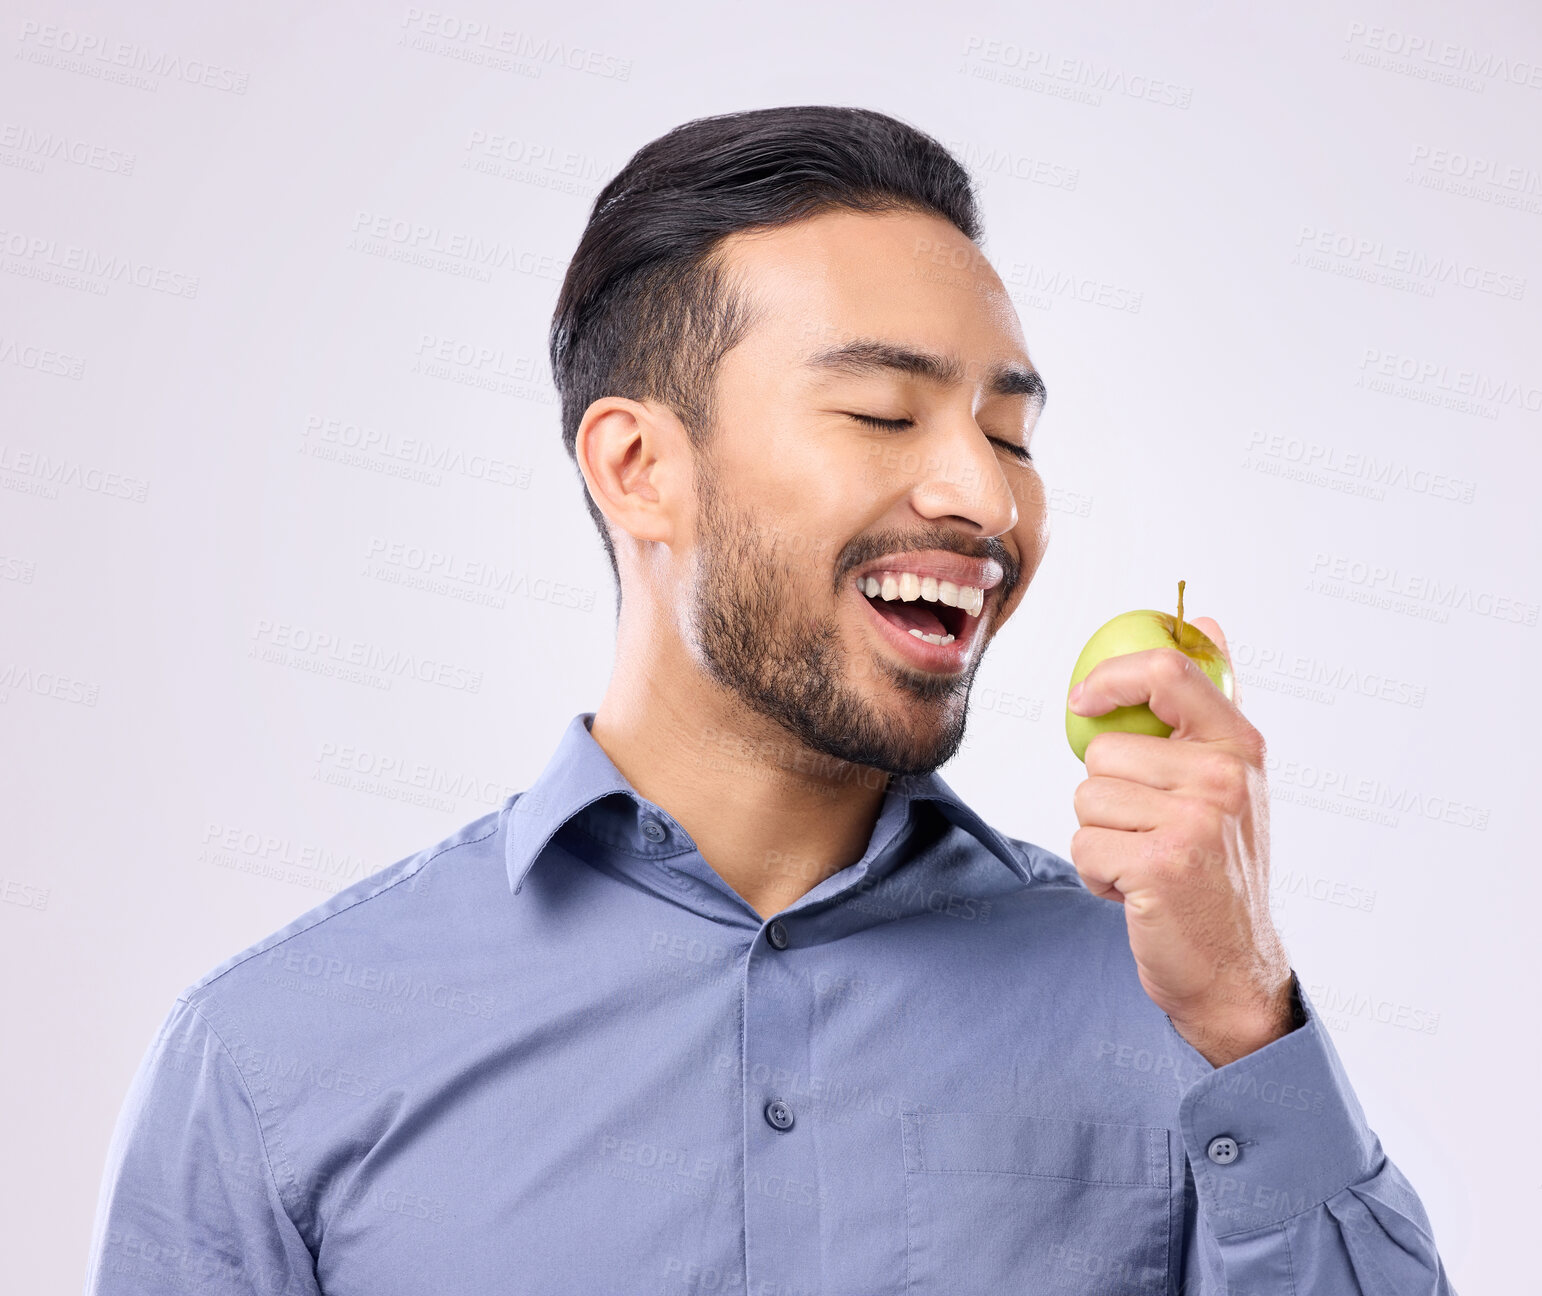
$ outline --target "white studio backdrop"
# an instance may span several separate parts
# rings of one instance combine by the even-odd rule
[[[1542,12],[1535,4],[1061,5],[705,7],[322,4],[110,6],[6,3],[0,89],[0,708],[5,760],[0,965],[4,986],[3,1288],[41,1296],[78,1291],[108,1138],[132,1073],[179,989],[338,889],[444,836],[534,780],[571,715],[599,704],[612,658],[611,576],[561,441],[544,340],[560,280],[598,190],[638,147],[693,116],[790,103],[843,103],[889,111],[949,144],[980,180],[990,257],[1015,297],[1031,354],[1053,392],[1034,445],[1051,496],[1053,539],[1032,589],[979,672],[965,748],[942,774],[1003,830],[1068,855],[1081,768],[1062,734],[1063,691],[1082,642],[1117,611],[1172,607],[1182,577],[1189,614],[1215,616],[1230,639],[1243,709],[1269,740],[1276,920],[1384,1147],[1421,1192],[1455,1285],[1465,1293],[1529,1290],[1539,1188],[1535,836],[1542,352]]]

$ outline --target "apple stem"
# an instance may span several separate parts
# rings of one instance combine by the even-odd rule
[[[1181,649],[1184,638],[1183,597],[1186,582],[1181,579],[1178,583],[1178,603],[1176,633],[1176,640]]]

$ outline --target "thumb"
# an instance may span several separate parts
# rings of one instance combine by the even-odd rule
[[[1240,707],[1240,685],[1225,635],[1218,623],[1209,617],[1185,618],[1216,644],[1221,650],[1232,672],[1232,703]]]

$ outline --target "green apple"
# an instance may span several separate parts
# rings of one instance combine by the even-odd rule
[[[1207,676],[1229,700],[1233,695],[1233,676],[1224,652],[1206,635],[1183,618],[1183,594],[1185,581],[1179,580],[1177,616],[1149,609],[1125,612],[1109,620],[1092,635],[1075,663],[1067,693],[1102,661],[1114,656],[1155,648],[1177,648],[1200,665]],[[1096,734],[1107,731],[1141,733],[1164,737],[1173,731],[1144,704],[1118,707],[1098,716],[1083,716],[1071,711],[1068,700],[1065,720],[1067,737],[1077,758],[1085,762],[1085,748]]]

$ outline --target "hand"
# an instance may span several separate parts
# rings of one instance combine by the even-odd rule
[[[1072,861],[1091,892],[1124,905],[1129,940],[1143,988],[1182,1036],[1217,1068],[1291,1031],[1291,966],[1269,911],[1268,803],[1264,739],[1194,662],[1174,647],[1113,656],[1092,669],[1071,707],[1077,714],[1100,715],[1118,706],[1145,704],[1174,731],[1168,737],[1112,732],[1096,734],[1085,749],[1087,777],[1075,790],[1075,809],[1081,826],[1071,840]],[[1193,622],[1231,658],[1220,626],[1208,617]]]

